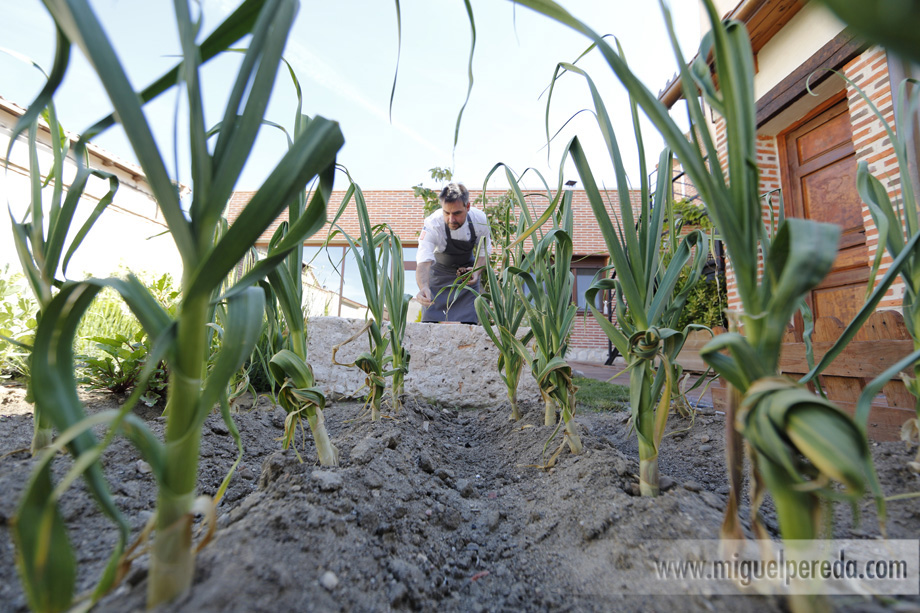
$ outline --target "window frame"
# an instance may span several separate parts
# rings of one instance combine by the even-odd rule
[[[582,290],[579,289],[578,276],[580,271],[589,271],[593,278],[599,270],[608,265],[608,256],[604,254],[594,254],[592,255],[573,255],[570,270],[574,277],[572,300],[577,307],[577,313],[582,314],[589,310],[586,303],[585,307],[578,306],[578,301],[579,295],[583,295],[587,287]],[[602,304],[606,302],[606,292],[602,292],[600,299]]]

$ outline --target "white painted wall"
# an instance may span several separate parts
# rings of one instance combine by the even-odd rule
[[[89,164],[118,176],[120,185],[113,202],[98,220],[69,265],[66,276],[71,279],[81,279],[88,275],[105,276],[124,268],[159,275],[168,271],[178,280],[181,274],[181,260],[170,235],[164,234],[166,227],[140,168],[110,156],[100,149],[92,147]],[[0,170],[0,200],[20,222],[30,206],[29,156],[26,135],[21,135],[14,146],[6,171]],[[108,181],[91,177],[79,206],[67,244],[108,190]],[[21,269],[14,245],[8,211],[0,214],[0,265],[10,262],[12,271]],[[0,104],[0,156],[5,155],[18,114],[17,108],[5,101]],[[52,155],[47,133],[40,130],[39,165],[45,174],[51,166]],[[73,160],[66,164],[64,183],[68,188],[77,170]],[[50,207],[52,191],[50,187],[43,191],[43,207]]]
[[[754,78],[755,100],[760,98],[842,31],[846,26],[821,4],[814,2],[809,2],[794,16],[786,26],[764,45],[757,56],[758,71]]]

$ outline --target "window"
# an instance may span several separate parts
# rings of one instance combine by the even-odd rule
[[[575,278],[575,282],[573,290],[573,300],[577,305],[578,308],[581,312],[587,308],[585,293],[595,279],[595,274],[606,265],[606,256],[579,256],[577,255],[573,257],[571,270]],[[599,292],[595,299],[595,307],[605,313],[604,304],[604,300],[607,292]],[[605,275],[609,275],[609,270]]]
[[[417,267],[416,261],[417,251],[417,247],[409,247],[403,246],[403,252],[405,275],[405,292],[413,297],[418,293],[419,289],[416,280],[415,272]]]
[[[330,315],[344,315],[341,311],[341,298],[364,305],[366,301],[362,282],[354,255],[348,246],[337,245],[324,248],[320,246],[304,246],[303,262],[310,266],[319,286],[328,291],[340,296],[338,309],[334,307]],[[417,247],[404,247],[403,252],[405,276],[405,292],[413,297],[419,292],[415,277]]]

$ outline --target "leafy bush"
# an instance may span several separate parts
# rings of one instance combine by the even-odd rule
[[[706,232],[711,232],[714,228],[713,224],[705,207],[702,203],[696,204],[689,200],[685,199],[673,203],[674,216],[682,220],[683,226],[690,226],[697,227]]]
[[[136,386],[149,354],[148,338],[145,332],[140,330],[132,338],[118,333],[114,338],[96,337],[90,339],[102,357],[80,356],[83,361],[82,376],[78,381],[92,390],[104,389],[120,395],[126,394]],[[160,362],[149,379],[146,391],[140,398],[147,406],[153,406],[164,396],[167,385],[167,374],[165,362]]]
[[[3,273],[0,277],[0,374],[4,377],[28,375],[28,349],[21,345],[31,346],[37,322],[38,303],[25,290],[24,277],[20,274],[9,275],[9,264],[3,267]]]
[[[702,269],[702,275],[690,292],[676,325],[675,329],[681,330],[690,324],[700,324],[711,328],[715,326],[727,327],[724,310],[727,306],[727,286],[724,272],[718,270],[710,253],[709,259]],[[675,289],[678,293],[686,286],[690,270],[685,267],[680,273]],[[662,256],[662,266],[667,267],[672,256],[665,252]]]
[[[78,382],[92,390],[105,390],[121,395],[129,393],[137,384],[151,348],[149,339],[137,319],[126,307],[115,291],[106,288],[97,296],[81,321],[75,343],[75,353],[81,362]],[[175,314],[180,294],[168,273],[143,283],[148,291],[168,313]],[[167,385],[166,366],[164,362],[160,362],[151,376],[146,390],[139,400],[152,407],[164,396]]]
[[[142,329],[140,324],[114,290],[107,289],[100,292],[81,321],[77,331],[77,335],[74,346],[76,355],[87,357],[101,358],[105,353],[98,348],[96,338],[114,339],[120,336],[131,339]]]
[[[710,279],[704,277],[699,280],[689,295],[683,311],[677,325],[677,329],[682,329],[690,324],[701,324],[711,328],[715,326],[727,327],[724,312],[727,305],[727,291],[724,273],[714,273]],[[677,285],[677,292],[686,284],[687,272],[683,270]]]

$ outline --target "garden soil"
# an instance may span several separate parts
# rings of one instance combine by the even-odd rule
[[[561,436],[547,444],[553,430],[542,425],[542,407],[526,406],[522,422],[510,423],[507,410],[462,410],[406,399],[402,409],[373,424],[359,402],[336,402],[326,410],[329,432],[341,455],[339,468],[319,467],[308,436],[298,443],[299,453],[280,450],[285,413],[263,398],[238,404],[235,416],[246,451],[218,508],[217,536],[199,552],[192,592],[158,610],[190,612],[246,611],[783,611],[787,605],[775,596],[657,595],[652,584],[623,583],[620,570],[650,563],[643,550],[642,539],[717,539],[728,489],[722,456],[724,419],[706,408],[689,418],[672,415],[659,457],[664,493],[656,499],[637,496],[637,450],[624,412],[586,413],[576,415],[585,449],[579,457],[564,449],[552,469],[542,467],[556,449]],[[34,462],[26,449],[32,433],[32,417],[21,387],[0,387],[0,611],[26,611],[27,604],[17,577],[9,528]],[[116,532],[78,483],[63,497],[62,508],[80,564],[79,591],[91,588],[110,551]],[[117,438],[102,458],[116,500],[137,534],[154,512],[156,489],[148,469],[128,443]],[[236,458],[236,446],[221,418],[215,413],[204,423],[198,493],[213,496]],[[886,495],[920,490],[920,480],[905,467],[914,455],[901,443],[872,444],[875,458]],[[149,556],[136,559],[124,582],[95,607],[100,611],[143,611]],[[868,538],[879,534],[872,501],[860,504],[860,522],[855,522],[848,506],[836,509],[836,538]],[[916,539],[920,534],[920,502],[908,500],[889,504],[888,537]],[[920,611],[917,597],[869,600],[859,597],[837,597],[836,608],[853,611]],[[89,392],[81,394],[90,412],[117,407],[115,396]],[[134,409],[159,436],[164,430],[161,407]],[[71,463],[64,455],[55,460],[55,474],[60,477]],[[766,505],[766,525],[775,535],[776,525]]]

